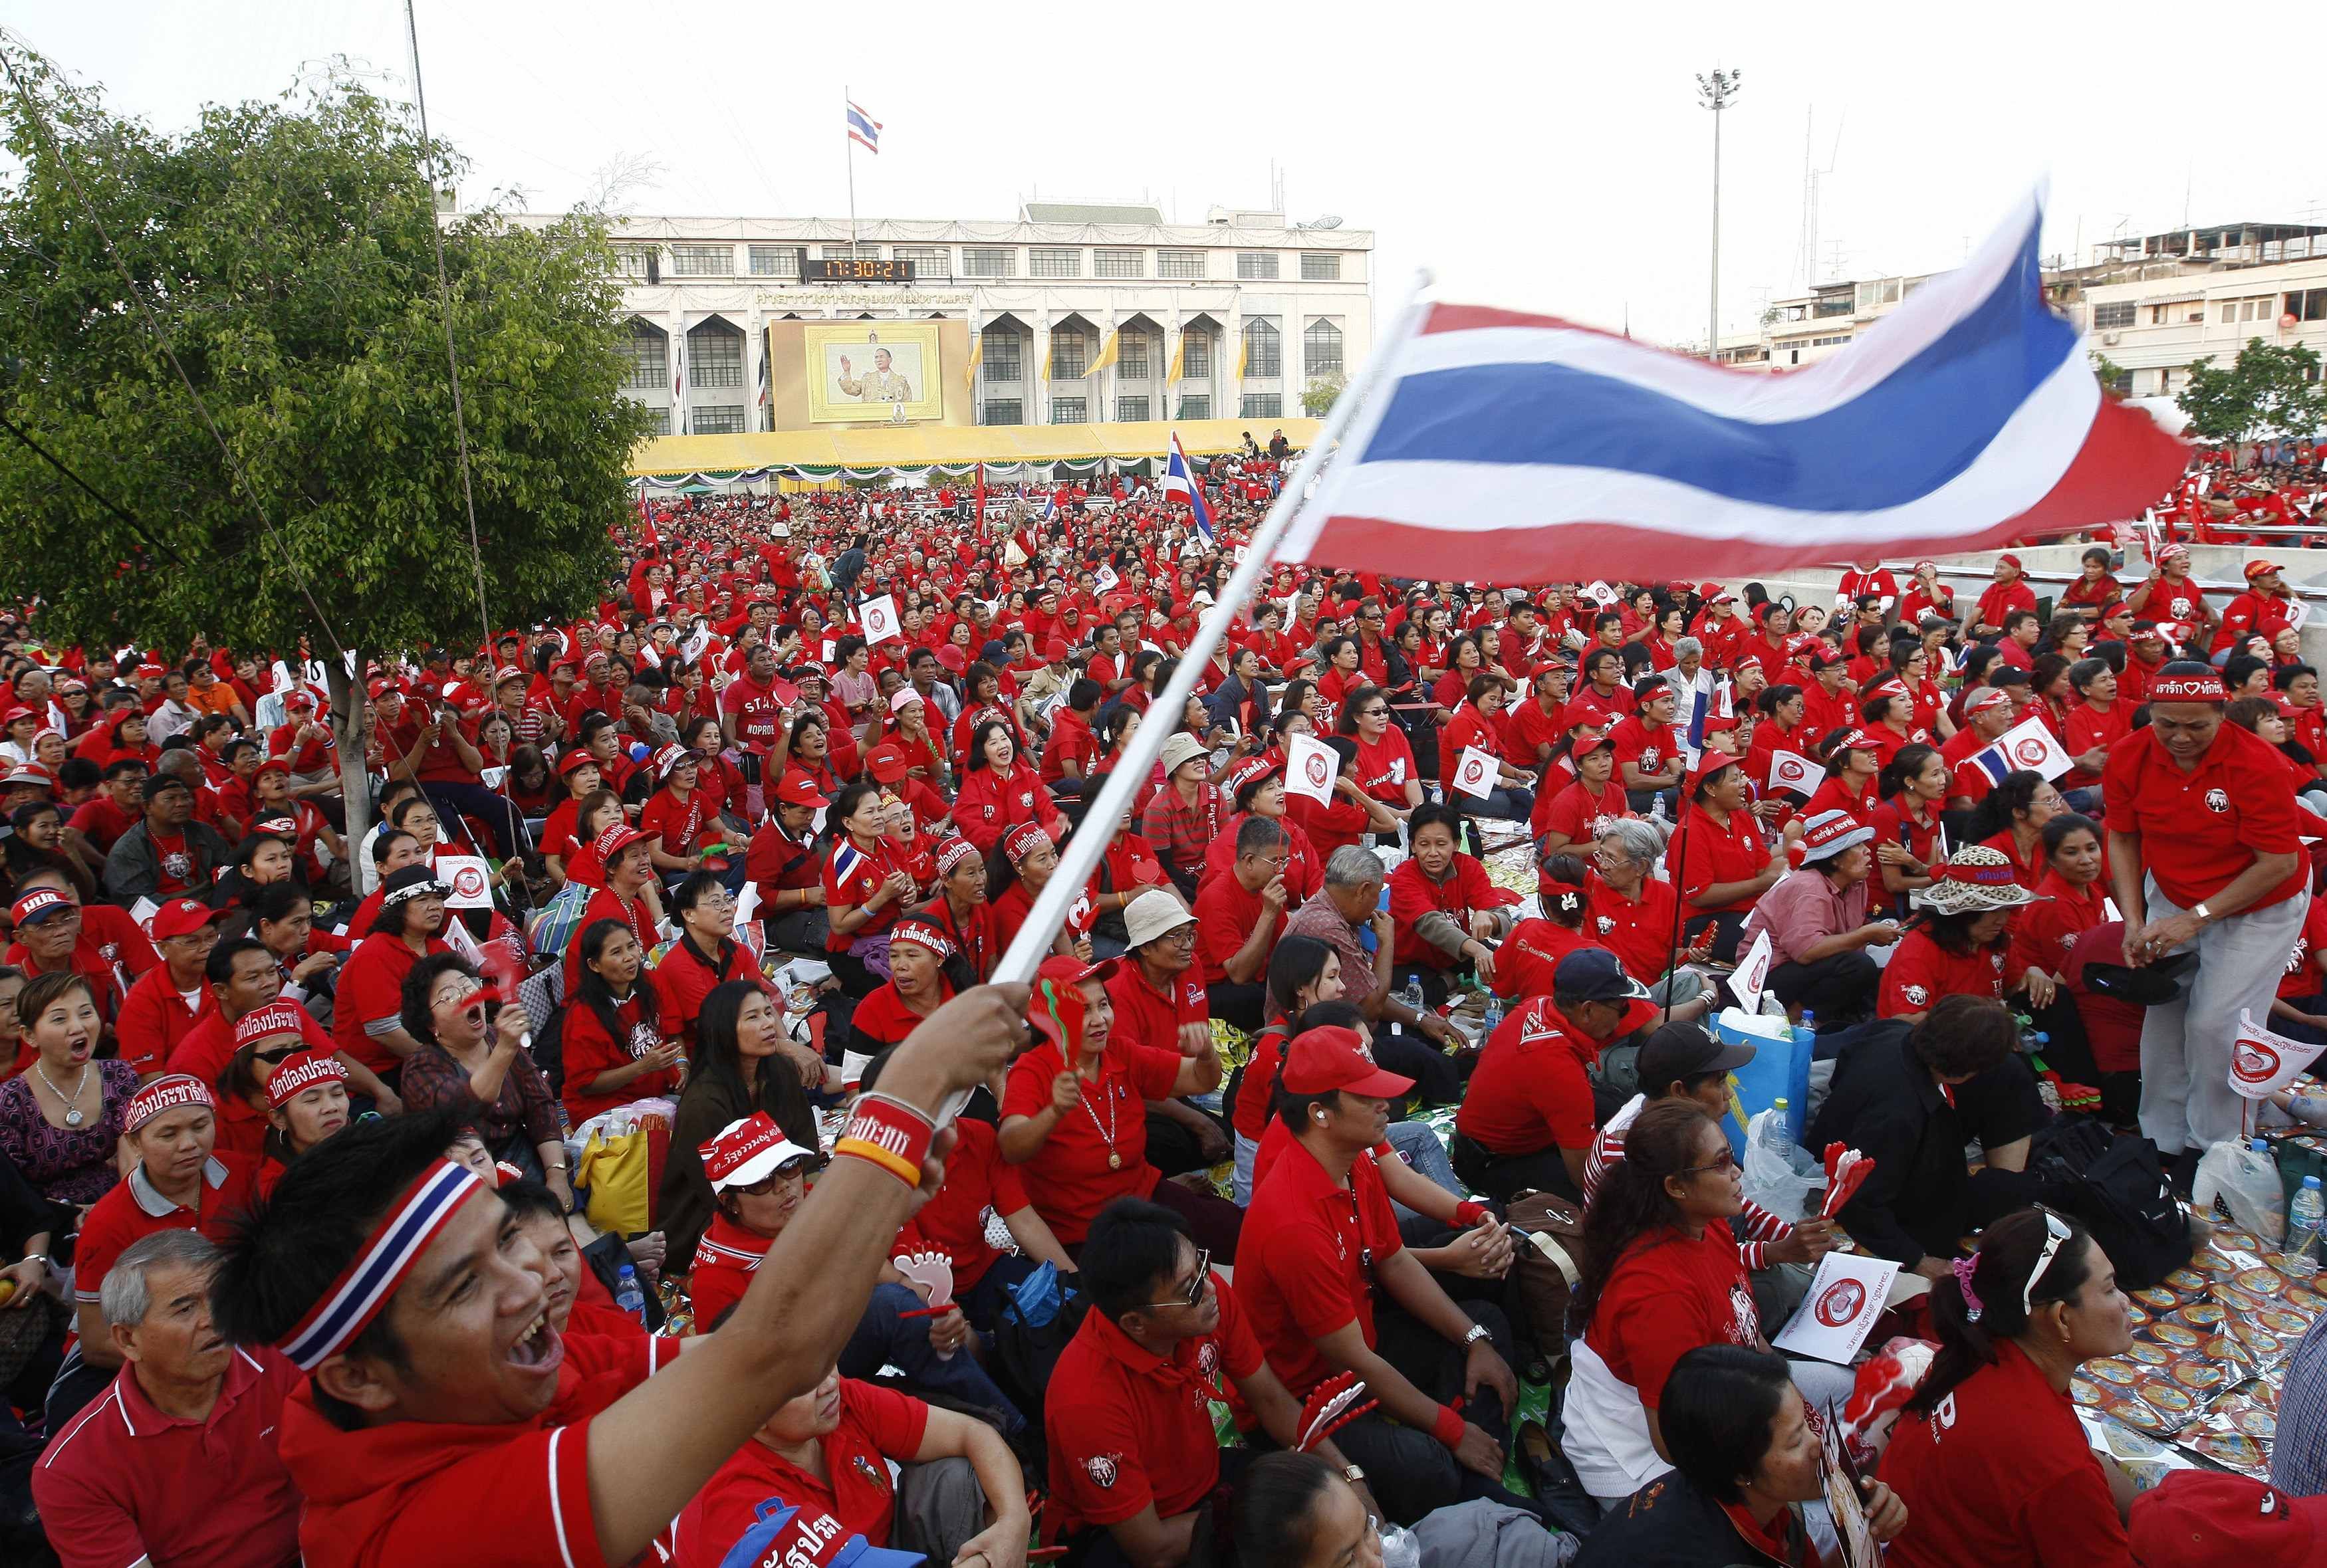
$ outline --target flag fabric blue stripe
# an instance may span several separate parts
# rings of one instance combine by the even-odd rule
[[[2014,770],[2010,761],[2004,755],[2000,748],[1991,746],[1977,752],[1972,760],[1989,778],[1994,784],[2001,785]]]
[[[1937,490],[1971,466],[2038,386],[2077,350],[2077,330],[2045,308],[2025,275],[2036,267],[2033,229],[2020,260],[1977,306],[1877,385],[1832,408],[1796,420],[1764,424],[1713,413],[1640,383],[1556,363],[1491,364],[1413,372],[1402,378],[1360,464],[1404,461],[1556,465],[1665,479],[1738,501],[1817,512],[1866,511],[1900,505]],[[1640,439],[1646,429],[1662,433],[1654,443]]]

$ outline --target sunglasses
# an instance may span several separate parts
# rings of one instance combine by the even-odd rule
[[[1687,1176],[1713,1171],[1724,1171],[1737,1169],[1739,1162],[1734,1153],[1724,1148],[1715,1162],[1683,1168],[1677,1174]]]
[[[817,1162],[814,1156],[801,1155],[790,1158],[760,1181],[734,1189],[748,1195],[763,1196],[772,1191],[780,1182],[801,1178]]]
[[[1158,1310],[1182,1305],[1192,1310],[1200,1304],[1209,1275],[1210,1254],[1208,1249],[1198,1248],[1194,1270],[1183,1296],[1163,1302],[1145,1303],[1142,1310]]]
[[[2033,1313],[2033,1293],[2038,1283],[2046,1273],[2062,1246],[2070,1237],[2071,1230],[2066,1222],[2049,1209],[2042,1209],[2047,1228],[2047,1238],[2023,1288],[2023,1320]]]

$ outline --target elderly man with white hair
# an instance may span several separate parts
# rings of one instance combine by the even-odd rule
[[[1340,957],[1343,997],[1359,1007],[1374,1029],[1373,1049],[1385,1069],[1416,1080],[1417,1093],[1430,1103],[1453,1104],[1461,1098],[1461,1069],[1440,1048],[1456,1038],[1453,1025],[1427,1007],[1418,1013],[1391,992],[1395,926],[1382,896],[1387,878],[1379,857],[1371,848],[1352,845],[1338,848],[1327,861],[1322,887],[1285,920],[1285,936],[1308,936],[1327,943]],[[1398,1036],[1388,1032],[1391,1024],[1400,1027]]]
[[[33,1489],[50,1542],[66,1568],[117,1568],[153,1561],[181,1568],[274,1568],[300,1562],[297,1531],[303,1499],[276,1452],[282,1408],[301,1376],[286,1358],[269,1348],[238,1349],[228,1345],[211,1323],[210,1295],[218,1249],[197,1231],[173,1229],[148,1235],[125,1249],[104,1278],[100,1304],[106,1332],[126,1365],[107,1393],[54,1436],[33,1474]]]

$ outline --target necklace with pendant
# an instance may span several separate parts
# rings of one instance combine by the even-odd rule
[[[1108,1106],[1108,1115],[1106,1124],[1102,1125],[1089,1097],[1085,1096],[1080,1102],[1088,1115],[1107,1148],[1107,1166],[1112,1171],[1122,1168],[1122,1157],[1117,1150],[1117,1110],[1112,1093],[1106,1094]],[[1097,1086],[1104,1091],[1107,1087],[1103,1076]]]
[[[78,1106],[78,1098],[86,1083],[91,1064],[85,1063],[71,1096],[68,1097],[49,1077],[36,1061],[33,1066],[42,1080],[65,1106],[65,1125],[69,1127],[79,1127],[87,1119]]]

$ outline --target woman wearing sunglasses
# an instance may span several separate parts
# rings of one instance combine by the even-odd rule
[[[1910,1510],[1910,1524],[1888,1549],[1893,1568],[1930,1568],[1975,1563],[2002,1568],[2061,1564],[2108,1568],[2132,1564],[2127,1537],[2109,1480],[2088,1445],[2070,1394],[2071,1376],[2087,1361],[2120,1355],[2133,1345],[2128,1307],[2108,1255],[2084,1228],[2045,1209],[2024,1209],[1987,1227],[1972,1256],[1958,1261],[1929,1294],[1939,1348],[1929,1376],[1902,1414],[1882,1461],[1881,1474]]]
[[[1563,1447],[1586,1489],[1605,1507],[1618,1505],[1674,1466],[1659,1426],[1659,1406],[1673,1367],[1686,1352],[1709,1343],[1768,1349],[1731,1223],[1743,1207],[1741,1176],[1725,1134],[1697,1105],[1686,1099],[1651,1102],[1638,1114],[1624,1139],[1625,1158],[1606,1175],[1585,1215],[1584,1266],[1571,1302],[1571,1322],[1584,1326],[1575,1346]],[[1846,1397],[1853,1381],[1846,1368],[1796,1363],[1794,1375],[1814,1404]]]
[[[446,1109],[474,1119],[491,1155],[548,1186],[571,1210],[574,1205],[557,1104],[528,1050],[528,1022],[524,1008],[500,1003],[465,958],[445,952],[419,960],[407,975],[401,991],[400,1023],[421,1048],[407,1059],[401,1093],[408,1112]]]

